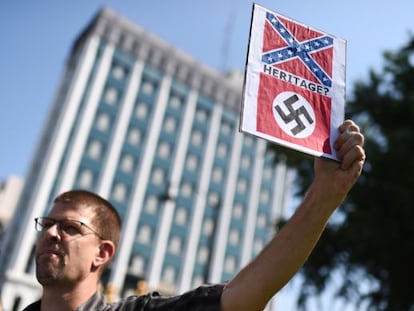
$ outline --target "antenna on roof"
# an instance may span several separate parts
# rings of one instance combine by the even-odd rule
[[[236,18],[235,19],[236,14],[235,10],[232,10],[229,14],[225,26],[221,51],[220,69],[224,75],[225,74],[229,71],[228,65],[230,53],[231,44],[231,40],[233,36],[234,26]]]

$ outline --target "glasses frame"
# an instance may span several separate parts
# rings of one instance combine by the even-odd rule
[[[55,225],[56,225],[60,235],[65,236],[69,236],[71,235],[67,233],[62,230],[61,224],[65,222],[74,222],[79,224],[80,228],[84,227],[88,229],[101,240],[107,240],[101,236],[97,231],[82,221],[74,219],[68,219],[58,220],[53,218],[47,217],[37,217],[34,219],[35,223],[35,230],[38,232],[44,232],[46,231]],[[48,220],[53,224],[47,228],[44,228],[44,224],[43,226],[42,223],[44,220]],[[79,234],[82,236],[88,235],[79,230]]]

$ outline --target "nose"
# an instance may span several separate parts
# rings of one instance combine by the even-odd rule
[[[46,236],[52,239],[60,239],[60,233],[59,224],[57,223],[55,223],[43,232],[45,236]]]

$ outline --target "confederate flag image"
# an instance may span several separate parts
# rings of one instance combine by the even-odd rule
[[[332,145],[338,134],[337,128],[344,121],[345,91],[345,59],[346,41],[312,28],[255,4],[254,3],[250,35],[248,57],[246,67],[241,118],[240,130],[279,144],[316,156],[322,156],[337,160],[335,151]]]

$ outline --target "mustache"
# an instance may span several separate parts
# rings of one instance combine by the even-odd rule
[[[37,246],[36,249],[36,257],[47,254],[54,254],[60,257],[64,256],[63,255],[63,252],[60,246],[55,244],[51,244],[49,245]]]

